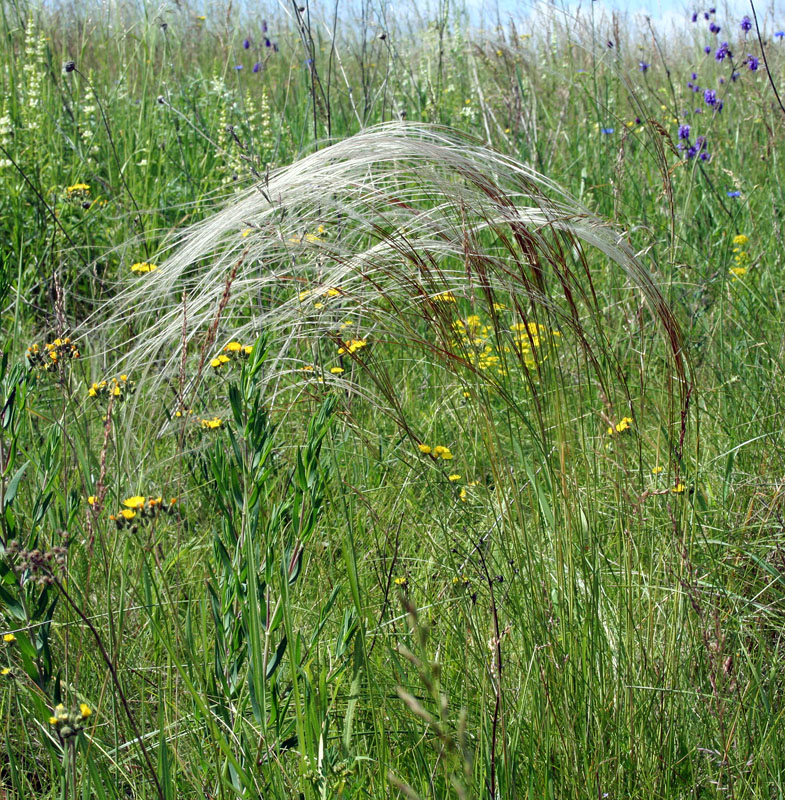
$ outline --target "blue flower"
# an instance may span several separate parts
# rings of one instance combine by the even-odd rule
[[[740,197],[742,192],[738,191],[727,191],[726,193],[727,197],[731,198]]]
[[[263,33],[267,33],[268,29],[268,25],[266,20],[262,20],[262,31]]]
[[[715,58],[718,62],[724,60],[726,56],[732,57],[732,54],[730,50],[727,42],[723,42],[718,48],[715,54]]]
[[[738,71],[734,71],[731,75],[731,80],[735,83],[738,79],[740,74]]]
[[[688,140],[690,136],[691,129],[689,124],[681,124],[678,130],[678,138],[684,140]]]
[[[247,37],[243,42],[243,48],[245,49],[249,49],[251,45],[250,41]]]
[[[269,39],[270,38],[265,37],[265,46],[266,48],[270,48],[271,47],[271,43]]]
[[[704,100],[706,104],[713,107],[717,105],[717,101],[716,90],[706,89],[704,93]]]
[[[745,15],[742,19],[740,25],[741,29],[745,32],[745,34],[751,30],[752,24],[749,16]]]
[[[691,20],[693,23],[697,22],[698,16],[698,12],[694,12],[692,15]]]
[[[235,70],[239,71],[243,69],[243,65],[239,64],[238,64],[236,65],[235,66]]]
[[[614,132],[614,128],[602,128],[600,133],[607,134],[613,134]]]
[[[261,70],[262,66],[260,62],[256,62],[253,67],[252,71],[254,72],[252,73],[257,73]]]
[[[704,48],[704,53],[709,54],[711,53],[712,49],[709,45],[706,45]]]
[[[774,33],[775,38],[776,37],[782,39],[785,37],[785,31],[778,31]]]
[[[707,162],[711,160],[711,154],[706,152],[702,152],[704,153],[701,153],[700,158],[702,161]]]
[[[691,77],[692,80],[694,81],[698,79],[698,75],[696,72],[692,72]]]
[[[751,54],[748,54],[747,58],[747,62],[748,66],[751,71],[757,71],[759,64],[759,58]]]
[[[716,35],[717,34],[721,31],[721,27],[716,24],[717,23],[712,22],[709,27],[710,32]]]
[[[640,62],[639,63],[639,68],[641,72],[645,73],[650,68],[650,64],[647,63],[643,61],[642,61]]]

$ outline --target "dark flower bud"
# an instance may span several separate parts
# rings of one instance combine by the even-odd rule
[[[67,73],[73,72],[76,68],[76,63],[72,60],[68,60],[63,66],[64,71]]]

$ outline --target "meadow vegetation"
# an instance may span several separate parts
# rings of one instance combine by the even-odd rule
[[[0,798],[732,798],[785,796],[785,468],[783,356],[785,18],[762,12],[743,19],[702,7],[677,30],[591,8],[478,27],[447,0],[427,10],[371,1],[327,11],[295,4],[260,12],[219,4],[85,3],[2,3],[0,56],[0,315],[0,717],[4,732]]]

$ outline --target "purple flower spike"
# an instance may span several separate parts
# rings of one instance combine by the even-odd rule
[[[727,191],[726,193],[728,198],[734,198],[742,196],[740,191]]]
[[[697,22],[698,16],[698,12],[694,12],[692,15],[691,20],[693,23]]]
[[[749,17],[745,15],[741,21],[740,26],[742,30],[745,34],[751,30],[752,25],[751,21]]]
[[[715,54],[715,58],[717,61],[721,61],[728,57],[732,57],[732,54],[730,50],[727,42],[723,42],[718,48]]]
[[[759,67],[759,58],[751,54],[748,54],[747,58],[747,62],[748,66],[751,71],[757,71]]]
[[[712,50],[712,48],[708,45],[704,47],[704,51],[706,54],[710,54]]]
[[[257,73],[261,71],[262,66],[260,62],[256,62],[253,67],[252,71],[254,72],[252,73]]]
[[[681,124],[678,130],[678,138],[682,140],[688,140],[690,136],[691,129],[689,124]]]
[[[251,45],[250,41],[247,37],[243,42],[243,48],[245,49],[249,49]]]
[[[641,61],[640,63],[639,61],[639,67],[640,71],[644,73],[647,72],[651,65],[645,62]]]
[[[717,105],[717,100],[716,91],[711,89],[706,89],[704,93],[704,100],[706,104],[713,107]]]

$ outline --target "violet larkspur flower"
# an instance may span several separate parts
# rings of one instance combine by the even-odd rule
[[[647,63],[643,61],[642,61],[640,62],[639,63],[639,68],[641,72],[645,73],[650,68],[650,64]]]
[[[265,46],[266,48],[270,48],[271,46],[271,41],[266,36],[265,41]]]
[[[696,72],[692,72],[691,77],[692,80],[694,81],[698,79],[698,75]]]
[[[717,105],[717,100],[716,91],[711,89],[706,89],[704,93],[704,100],[706,104],[713,107]]]
[[[751,71],[757,71],[759,64],[759,58],[751,54],[748,54],[747,58],[747,62],[748,66]]]
[[[238,64],[236,65],[235,66],[235,70],[239,71],[243,69],[243,65],[239,64]]]
[[[707,45],[704,47],[704,51],[706,54],[710,54],[712,49],[709,45]]]
[[[706,152],[702,152],[704,153],[701,153],[700,158],[702,161],[707,162],[711,160],[711,154]]]
[[[691,129],[689,124],[683,124],[679,126],[678,133],[678,138],[684,140],[688,140],[690,136],[690,131]]]
[[[261,69],[262,66],[260,62],[256,62],[253,67],[253,71],[254,73],[258,73]]]
[[[749,16],[745,15],[742,19],[740,25],[741,29],[746,33],[750,31],[752,26],[751,20],[750,20]]]
[[[709,13],[711,14],[715,14],[716,12],[716,8],[713,7],[709,9]]]
[[[727,42],[723,42],[718,48],[715,54],[715,58],[718,62],[724,60],[726,56],[731,57],[732,55]]]
[[[740,74],[738,71],[734,71],[731,76],[731,80],[734,82],[738,80]]]
[[[251,45],[250,41],[247,37],[243,42],[243,48],[245,49],[249,49]]]
[[[704,19],[707,20],[711,17],[710,16],[709,12],[704,12]]]
[[[710,32],[716,35],[717,34],[721,31],[721,27],[716,24],[717,23],[712,22],[709,27]]]
[[[738,191],[727,191],[726,193],[727,197],[731,198],[740,197],[742,192]]]
[[[698,12],[693,12],[691,19],[691,20],[693,23],[697,22],[698,16]]]
[[[605,135],[614,133],[614,128],[602,128],[600,133],[607,134]]]
[[[778,31],[774,33],[774,36],[780,39],[781,39],[785,38],[785,31]]]

